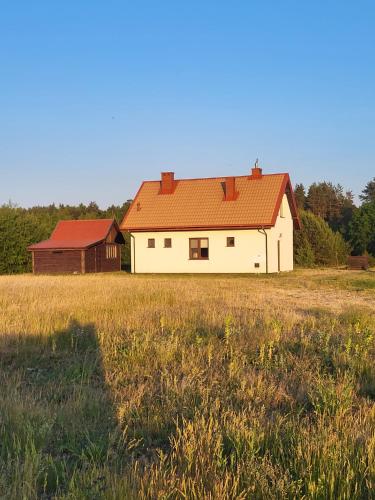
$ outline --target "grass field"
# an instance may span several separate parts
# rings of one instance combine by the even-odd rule
[[[50,277],[0,276],[0,498],[24,499],[43,498],[87,499],[178,498],[199,499],[260,498],[354,499],[375,497],[375,273],[320,270],[273,276],[135,276],[124,274]]]

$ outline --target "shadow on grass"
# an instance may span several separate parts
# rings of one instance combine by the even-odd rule
[[[116,439],[117,427],[114,405],[106,383],[101,351],[96,330],[94,324],[82,324],[73,320],[65,330],[57,331],[50,335],[39,336],[26,334],[0,336],[0,498],[14,498],[53,497],[66,494],[73,495],[75,491],[84,491],[88,498],[96,498],[106,487],[102,471],[111,461],[111,450]]]

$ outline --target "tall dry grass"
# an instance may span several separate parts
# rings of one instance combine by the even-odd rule
[[[0,278],[0,497],[9,498],[311,498],[372,498],[375,484],[375,378],[374,355],[375,315],[375,277],[370,273],[318,270],[275,276],[130,276],[126,274],[48,277],[21,276]]]

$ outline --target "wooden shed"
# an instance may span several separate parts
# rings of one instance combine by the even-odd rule
[[[49,239],[29,246],[28,250],[32,253],[32,265],[34,274],[47,273],[74,273],[111,272],[121,270],[121,246],[124,242],[123,236],[115,219],[99,219],[95,220],[60,220]]]

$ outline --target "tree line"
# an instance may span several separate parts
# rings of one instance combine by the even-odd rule
[[[303,229],[294,232],[295,264],[307,267],[325,265],[338,265],[346,263],[347,254],[359,255],[368,254],[375,259],[375,177],[364,188],[360,196],[361,206],[355,206],[353,194],[349,191],[345,191],[339,184],[335,185],[329,182],[313,183],[307,190],[301,183],[295,186],[295,195]],[[48,238],[59,220],[66,219],[82,219],[115,218],[120,222],[130,205],[131,199],[120,205],[113,205],[104,210],[100,209],[96,203],[92,202],[87,205],[81,204],[77,206],[63,205],[36,206],[28,209],[22,208],[10,203],[0,206],[0,274],[9,274],[27,272],[31,270],[31,258],[26,249],[28,245]],[[124,234],[126,242],[122,257],[123,268],[130,265],[130,245],[129,236]]]
[[[345,263],[348,254],[357,255],[369,254],[370,258],[375,258],[375,177],[366,184],[360,195],[360,206],[355,205],[352,191],[345,191],[340,184],[335,185],[330,182],[324,182],[314,183],[306,190],[302,183],[295,186],[295,196],[302,224],[302,230],[296,231],[294,240],[295,250],[295,259],[296,263],[303,266],[324,265],[337,265]]]

